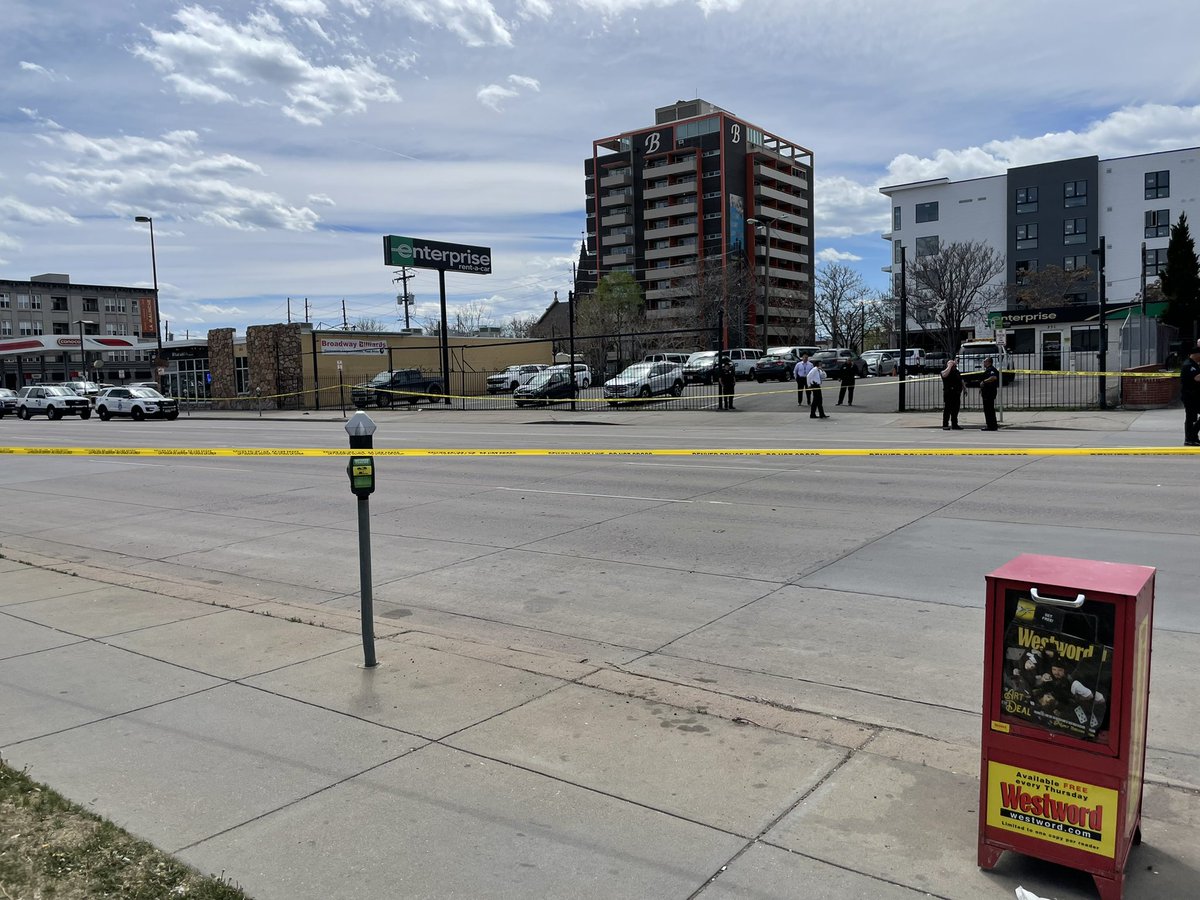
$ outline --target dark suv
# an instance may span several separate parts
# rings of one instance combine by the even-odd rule
[[[813,354],[811,361],[815,363],[820,361],[826,373],[833,377],[837,377],[845,367],[851,367],[855,370],[856,376],[862,378],[867,376],[867,363],[855,352],[847,348],[832,348]]]
[[[424,399],[431,404],[438,402],[445,392],[441,376],[425,375],[418,368],[379,372],[370,382],[356,384],[352,389],[352,403],[360,409],[372,404],[380,408],[403,402],[413,405]]]

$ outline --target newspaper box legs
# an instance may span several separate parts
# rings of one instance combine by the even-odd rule
[[[1155,569],[1149,567],[1024,554],[987,575],[978,865],[990,870],[1004,851],[1011,850],[1091,873],[1102,900],[1121,899],[1126,863],[1131,846],[1139,843],[1148,700]]]

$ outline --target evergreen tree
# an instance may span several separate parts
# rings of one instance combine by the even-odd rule
[[[1191,348],[1196,337],[1195,330],[1196,321],[1200,316],[1200,261],[1197,257],[1194,240],[1190,234],[1186,213],[1181,213],[1178,223],[1172,226],[1167,253],[1167,262],[1159,277],[1160,287],[1168,302],[1163,321],[1178,328],[1184,346]]]

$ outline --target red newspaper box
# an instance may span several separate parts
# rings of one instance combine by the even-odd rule
[[[1148,700],[1155,568],[1039,555],[1021,555],[987,576],[978,853],[978,866],[990,870],[1007,849],[1092,873],[1101,900],[1120,900],[1130,846],[1139,843]]]

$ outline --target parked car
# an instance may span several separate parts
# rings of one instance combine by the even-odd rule
[[[603,393],[610,406],[616,406],[621,399],[644,398],[667,393],[677,397],[682,394],[685,385],[684,371],[679,365],[669,362],[636,363],[603,384]]]
[[[814,353],[820,352],[821,348],[813,346],[798,345],[794,346],[767,347],[766,355],[770,355],[784,353],[790,353],[798,359],[802,356],[806,354],[811,357]]]
[[[380,372],[371,381],[354,385],[351,396],[354,406],[360,409],[372,404],[378,407],[388,407],[395,403],[406,402],[411,406],[424,399],[432,404],[438,402],[444,393],[444,386],[440,376],[426,375],[418,369],[401,369]]]
[[[957,356],[959,369],[963,376],[964,382],[970,385],[977,385],[981,379],[983,360],[990,357],[997,369],[1001,371],[1001,384],[1011,384],[1016,376],[1012,371],[1005,371],[1008,364],[1007,352],[1003,345],[993,340],[972,340],[960,345]]]
[[[769,353],[757,360],[754,378],[760,384],[769,379],[784,381],[791,380],[794,368],[799,358],[789,352],[781,352],[779,353]]]
[[[685,365],[691,355],[689,353],[667,352],[658,352],[645,355],[641,361],[644,362],[671,362],[681,366]]]
[[[898,357],[893,355],[891,351],[883,350],[870,350],[864,352],[862,356],[869,376],[882,376],[895,374]]]
[[[48,386],[52,385],[66,388],[76,395],[90,398],[99,393],[99,386],[94,382],[83,380],[67,380],[59,382],[39,382],[43,386]]]
[[[575,397],[575,387],[571,384],[570,373],[566,366],[556,366],[534,375],[530,380],[516,389],[513,396],[516,406],[521,407],[571,399]]]
[[[732,348],[723,352],[732,362],[736,373],[736,377],[749,380],[754,377],[757,362],[763,355],[761,350],[754,348]]]
[[[504,370],[489,376],[486,380],[487,393],[513,392],[521,385],[529,381],[532,377],[548,368],[546,364],[524,364],[510,366]]]
[[[171,420],[177,419],[179,412],[179,405],[176,399],[166,397],[156,390],[151,388],[112,387],[101,392],[94,400],[94,407],[99,418],[103,421],[107,421],[114,416],[128,416],[138,422],[148,417],[159,417]]]
[[[838,377],[844,368],[850,367],[854,369],[858,377],[867,377],[867,364],[859,355],[849,348],[832,348],[814,353],[811,358],[812,363],[821,362],[826,373],[832,377]]]
[[[134,388],[147,388],[163,392],[160,383],[152,381],[147,381],[145,382],[134,382],[123,385],[123,387]]]
[[[17,398],[17,392],[11,389],[5,388],[0,388],[0,418],[8,414],[16,414],[18,409]]]
[[[944,352],[938,351],[930,351],[925,354],[924,365],[926,372],[940,372],[945,368],[948,358]]]
[[[585,389],[590,387],[593,379],[591,370],[588,365],[581,363],[574,364],[576,384],[579,389]],[[550,367],[547,371],[562,371],[570,375],[569,364],[558,364]]]
[[[66,387],[55,385],[35,385],[21,388],[17,397],[17,415],[21,418],[28,420],[34,415],[44,414],[51,420],[58,420],[64,415],[79,415],[81,419],[87,419],[91,417],[92,408],[89,400],[76,394]]]
[[[699,351],[691,354],[682,368],[685,383],[700,382],[711,385],[715,379],[718,362],[718,351]]]

